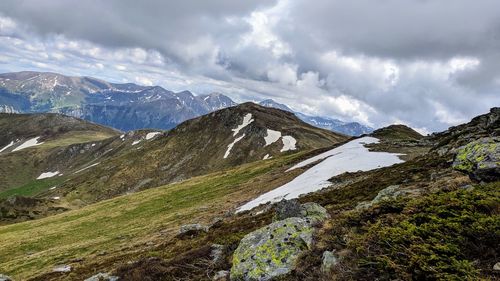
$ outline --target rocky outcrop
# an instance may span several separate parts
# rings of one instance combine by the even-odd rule
[[[286,218],[282,220],[276,221],[269,225],[246,235],[241,241],[233,256],[233,265],[231,269],[231,280],[273,280],[287,275],[294,269],[301,254],[312,247],[313,241],[313,235],[316,225],[328,217],[326,210],[322,207],[314,203],[308,203],[300,206],[301,209],[300,216]]]
[[[500,180],[500,137],[486,137],[472,142],[459,148],[455,157],[455,161],[453,163],[453,168],[457,170],[462,171],[470,175],[470,177],[476,180],[488,182]]]

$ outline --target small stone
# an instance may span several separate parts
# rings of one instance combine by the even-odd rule
[[[6,275],[0,274],[0,281],[12,281],[12,278]]]
[[[92,276],[84,280],[85,281],[115,281],[119,280],[119,277],[115,276],[111,276],[109,273],[99,273],[97,274]]]
[[[192,237],[197,235],[203,232],[208,232],[208,228],[207,227],[197,223],[198,224],[192,224],[182,225],[179,232],[179,236],[183,237],[186,236],[190,236]]]
[[[331,271],[333,267],[337,265],[338,263],[338,259],[334,254],[332,251],[325,251],[322,256],[322,262],[321,271],[325,273],[327,273]]]
[[[229,272],[224,270],[220,270],[222,271],[218,271],[213,278],[213,281],[228,281],[229,279]]]
[[[59,265],[53,268],[53,272],[60,272],[62,273],[71,272],[72,268],[70,265]]]
[[[219,244],[212,244],[211,247],[211,254],[212,262],[215,264],[221,263],[224,259],[224,246]]]

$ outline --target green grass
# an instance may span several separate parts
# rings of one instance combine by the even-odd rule
[[[69,132],[64,134],[57,137],[57,139],[51,140],[42,144],[43,145],[37,146],[40,148],[51,148],[56,147],[67,146],[80,143],[84,143],[94,141],[99,141],[115,136],[112,134],[107,132],[87,131],[76,131],[74,132]]]
[[[258,178],[289,163],[302,154],[299,153],[267,161],[261,161],[241,166],[237,168],[191,179],[180,183],[172,184],[105,201],[76,210],[38,220],[0,227],[0,272],[22,280],[50,270],[56,264],[66,262],[72,258],[91,257],[100,251],[107,251],[111,255],[119,255],[151,237],[163,230],[175,233],[180,225],[192,222],[203,222],[216,215],[220,216],[230,208],[233,208],[243,200],[251,199],[259,189],[268,188],[267,181],[259,181]],[[207,210],[199,211],[200,206],[209,206]]]
[[[64,177],[53,177],[55,178],[50,178],[39,180],[34,180],[24,185],[7,190],[0,193],[0,199],[8,198],[8,197],[16,195],[31,197],[49,189],[51,187],[58,185],[64,181]]]

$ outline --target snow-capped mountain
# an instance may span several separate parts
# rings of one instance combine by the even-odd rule
[[[46,112],[61,113],[126,131],[146,128],[165,129],[170,129],[184,121],[218,110],[237,105],[231,98],[220,93],[212,93],[208,95],[195,95],[189,91],[175,92],[167,90],[159,86],[143,86],[130,83],[121,84],[108,82],[90,77],[72,77],[54,73],[25,71],[21,72],[0,74],[0,112],[13,113],[23,113]],[[356,122],[346,122],[326,117],[310,116],[294,111],[287,106],[268,99],[258,104],[295,113],[297,117],[314,126],[349,135],[359,135],[373,131],[372,129]]]
[[[183,121],[203,115],[216,110],[236,105],[230,98],[219,93],[214,93],[209,95],[197,96],[188,91],[184,91],[176,93],[165,89],[159,86],[142,86],[131,83],[122,84],[112,83],[89,77],[71,77],[53,73],[26,72],[0,74],[0,112],[28,113],[33,112],[52,112],[61,113],[91,121],[123,130],[130,130],[146,128],[171,129]]]
[[[342,133],[347,135],[356,136],[369,133],[373,131],[373,128],[366,126],[356,122],[345,122],[340,120],[327,117],[313,116],[308,115],[298,112],[291,110],[287,105],[276,102],[270,98],[265,100],[258,103],[263,106],[269,107],[276,108],[287,111],[292,112],[298,117],[305,122],[317,127],[327,129],[333,131]]]

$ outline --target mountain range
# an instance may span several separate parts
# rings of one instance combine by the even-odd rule
[[[188,91],[176,92],[170,91],[158,86],[142,86],[131,83],[120,84],[108,82],[90,77],[70,77],[59,74],[25,71],[21,72],[0,74],[0,112],[11,113],[39,113],[44,112],[61,113],[125,131],[141,129],[171,129],[182,122],[223,108],[234,106],[238,104],[222,93],[214,93],[207,95],[195,95]],[[371,132],[371,128],[355,122],[345,122],[332,118],[309,116],[292,110],[285,105],[277,103],[272,100],[266,100],[259,103],[264,106],[274,107],[295,113],[300,119],[314,126],[349,135],[359,135]]]

